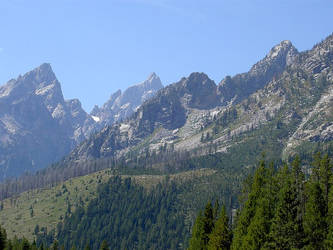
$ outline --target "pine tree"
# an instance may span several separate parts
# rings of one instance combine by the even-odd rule
[[[303,240],[303,231],[302,222],[299,217],[300,204],[298,197],[295,175],[291,175],[289,169],[286,164],[281,171],[279,178],[282,183],[280,191],[278,195],[278,203],[277,207],[275,211],[275,215],[273,220],[269,237],[270,239],[266,245],[274,249],[290,249],[294,248],[298,249],[301,248]]]
[[[333,249],[333,187],[331,187],[329,193],[328,206],[327,223],[328,227],[328,231],[327,236],[324,243],[326,249]]]
[[[314,159],[312,164],[313,166],[312,173],[311,177],[313,180],[318,182],[320,178],[320,172],[321,158],[321,154],[322,153],[318,152],[314,155]]]
[[[248,228],[248,232],[243,239],[241,247],[241,249],[260,249],[263,247],[267,240],[269,232],[270,222],[270,216],[269,201],[266,197],[261,199],[258,203],[255,215],[252,220]]]
[[[203,223],[203,240],[205,245],[207,245],[209,240],[209,233],[210,235],[212,231],[214,226],[214,219],[212,203],[210,202],[209,201],[205,208],[204,212]]]
[[[215,223],[214,228],[212,232],[209,236],[209,240],[208,247],[209,250],[226,250],[230,249],[232,238],[232,233],[229,227],[229,220],[224,206],[223,206],[216,222]]]
[[[325,154],[322,158],[320,162],[319,176],[320,182],[320,186],[323,192],[325,203],[326,208],[328,209],[328,203],[329,195],[329,191],[332,185],[332,175],[333,177],[332,169],[332,165],[329,158],[327,154]]]
[[[192,228],[192,235],[189,242],[189,250],[200,250],[205,248],[205,245],[203,237],[204,233],[204,225],[202,212],[200,211]]]
[[[267,171],[264,159],[263,159],[256,170],[252,180],[251,190],[246,201],[244,206],[240,214],[239,218],[237,218],[237,225],[235,231],[234,237],[231,248],[236,250],[243,249],[247,249],[247,247],[243,245],[245,238],[248,233],[249,226],[252,221],[258,207],[259,200],[263,197],[264,189],[265,185],[267,181],[266,174],[267,176]]]
[[[213,216],[214,224],[217,219],[218,219],[220,207],[219,202],[220,201],[216,200],[213,208]]]
[[[326,210],[327,210],[323,193],[319,183],[316,183],[309,183],[309,190],[308,199],[306,203],[306,212],[304,218],[304,226],[305,232],[307,236],[307,243],[311,249],[323,249],[323,243],[326,238],[327,233],[326,214],[327,216]]]
[[[333,212],[330,207],[330,198],[329,194],[332,187],[332,165],[329,158],[327,154],[322,157],[320,153],[317,153],[314,158],[313,167],[313,173],[308,183],[308,199],[306,205],[306,212],[304,220],[304,225],[307,235],[307,240],[310,247],[323,248],[325,244],[328,247],[331,237],[333,228],[330,226],[333,221]]]

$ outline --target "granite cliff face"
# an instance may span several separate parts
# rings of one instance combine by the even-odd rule
[[[21,174],[25,172],[33,172],[59,160],[66,155],[82,141],[89,138],[90,134],[101,129],[106,125],[110,125],[129,116],[139,107],[142,102],[151,98],[162,85],[156,74],[152,74],[147,81],[128,89],[121,95],[119,90],[101,109],[96,109],[91,113],[95,115],[89,115],[82,109],[80,101],[76,99],[64,100],[60,84],[49,64],[43,64],[31,72],[12,80],[0,87],[0,179]]]
[[[275,78],[279,78],[284,70],[295,62],[298,54],[297,50],[290,41],[282,41],[281,43],[273,47],[266,57],[258,62],[246,73],[238,74],[233,77],[228,76],[219,84],[218,89],[222,97],[222,102],[225,104],[232,101],[237,103],[243,100],[256,91],[262,88]]]

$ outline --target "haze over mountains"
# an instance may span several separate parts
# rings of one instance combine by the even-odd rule
[[[25,172],[33,172],[59,160],[73,149],[78,144],[89,137],[91,133],[105,126],[130,116],[141,103],[154,95],[163,86],[157,75],[153,74],[144,82],[131,87],[122,94],[119,89],[102,108],[95,107],[91,116],[82,109],[79,99],[65,100],[60,85],[50,65],[45,63],[37,68],[16,79],[12,79],[0,88],[0,179],[7,177],[20,175]]]
[[[207,154],[213,151],[226,153],[256,140],[258,150],[264,149],[269,140],[272,147],[286,157],[300,146],[314,142],[328,142],[332,140],[333,130],[332,104],[333,40],[332,35],[308,51],[298,52],[290,41],[283,41],[271,49],[267,56],[254,65],[248,72],[225,78],[217,86],[205,73],[193,73],[176,83],[163,87],[157,75],[153,74],[145,81],[122,92],[117,90],[102,107],[95,107],[89,116],[83,109],[78,99],[64,100],[59,83],[49,64],[44,64],[32,71],[0,87],[0,160],[1,178],[39,169],[59,160],[73,149],[66,161],[83,161],[90,159],[109,157],[120,157],[134,151],[139,155],[145,152],[159,152],[162,147],[178,151],[200,149],[200,154]],[[260,144],[254,134],[260,134],[266,137]]]

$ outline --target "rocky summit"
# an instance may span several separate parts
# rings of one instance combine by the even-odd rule
[[[161,90],[151,99],[140,106],[131,118],[101,131],[75,149],[67,159],[78,161],[91,158],[120,157],[132,152],[142,153],[159,151],[166,148],[178,151],[196,150],[196,154],[208,154],[214,151],[224,153],[241,152],[242,148],[247,148],[249,154],[256,154],[266,150],[268,146],[273,148],[270,152],[283,157],[288,157],[302,147],[313,148],[314,142],[327,143],[332,142],[332,86],[333,62],[332,58],[333,44],[332,35],[308,51],[298,52],[290,41],[283,41],[272,48],[266,56],[252,67],[248,72],[225,78],[217,85],[203,73],[194,73],[176,83],[167,86]]]
[[[152,74],[147,80],[140,84],[129,88],[121,96],[120,91],[111,96],[111,98],[101,109],[95,108],[90,116],[82,108],[79,99],[65,100],[62,93],[61,86],[50,65],[45,63],[30,72],[11,80],[4,85],[0,87],[0,179],[19,175],[25,172],[33,172],[60,160],[64,156],[68,154],[78,144],[89,137],[91,133],[100,129],[105,126],[126,118],[134,112],[141,103],[151,98],[162,85],[160,80],[156,74]]]
[[[64,100],[60,84],[52,70],[50,64],[42,64],[41,66],[26,74],[10,81],[0,88],[0,177],[3,178],[10,176],[14,176],[25,171],[34,171],[49,164],[58,160],[70,151],[78,142],[82,141],[93,127],[94,121],[81,107],[81,103],[77,99],[69,100]]]
[[[127,118],[133,114],[140,106],[144,102],[154,96],[163,86],[161,81],[159,77],[153,72],[144,82],[134,85],[130,87],[123,92],[119,90],[112,94],[109,100],[100,108],[97,106],[94,107],[91,113],[92,117],[103,126],[113,124],[114,122],[118,122]]]

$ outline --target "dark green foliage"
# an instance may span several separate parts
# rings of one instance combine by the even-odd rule
[[[210,235],[209,234],[208,250],[226,250],[230,249],[231,244],[232,240],[232,234],[229,223],[229,219],[227,215],[225,207],[223,206],[220,213],[217,218],[217,219],[214,224],[214,227]]]
[[[284,249],[299,248],[302,244],[303,231],[302,227],[302,223],[299,217],[299,213],[300,204],[298,200],[296,185],[291,173],[287,166],[284,166],[279,175],[279,181],[282,185],[280,190],[277,195],[278,195],[278,201],[277,205],[275,209],[275,213],[270,231],[269,239],[266,245],[274,249]]]
[[[308,189],[308,199],[306,203],[306,212],[304,218],[304,227],[307,237],[307,242],[311,250],[312,249],[323,249],[323,244],[326,237],[327,231],[327,226],[326,222],[327,210],[322,190],[320,187],[319,183],[310,183]]]
[[[7,242],[7,238],[6,231],[0,227],[0,249],[5,249]]]
[[[107,240],[111,249],[167,249],[174,248],[183,243],[184,239],[188,232],[188,228],[184,224],[184,219],[182,215],[178,213],[175,207],[177,199],[177,187],[171,183],[160,184],[150,192],[145,191],[143,188],[132,183],[130,179],[121,180],[119,176],[110,179],[108,183],[100,185],[98,189],[98,197],[90,202],[87,209],[79,208],[69,217],[65,221],[57,235],[57,238],[68,250],[72,244],[83,250],[87,244],[93,249],[100,249],[103,241]]]
[[[200,250],[205,248],[205,244],[203,235],[204,231],[204,224],[203,220],[204,220],[201,210],[198,215],[192,229],[192,235],[189,242],[189,250]]]
[[[210,201],[206,205],[204,211],[200,211],[198,216],[193,226],[192,233],[189,243],[189,250],[200,250],[207,249],[208,243],[212,242],[211,243],[210,249],[219,249],[219,246],[230,246],[231,240],[232,235],[229,229],[228,220],[224,205],[219,215],[218,213],[219,205],[218,201],[216,201],[214,207]],[[219,234],[222,233],[222,235]]]
[[[267,207],[267,203],[265,195],[265,186],[268,180],[267,177],[268,172],[265,163],[263,159],[255,173],[252,181],[251,190],[248,195],[248,198],[245,203],[242,212],[239,217],[238,221],[238,225],[235,231],[235,239],[233,242],[233,249],[245,249],[244,243],[248,245],[252,242],[255,244],[261,244],[261,242],[253,242],[248,236],[250,228],[251,230],[251,234],[256,234],[256,227],[260,225],[266,227],[261,223],[266,222],[260,217],[265,215]],[[256,218],[256,220],[253,219]]]
[[[207,245],[209,240],[209,236],[213,229],[214,224],[214,220],[213,209],[211,202],[208,202],[208,203],[205,208],[204,212],[203,221],[203,240],[205,245]]]
[[[26,238],[20,239],[18,239],[15,235],[14,239],[7,239],[7,235],[5,229],[1,228],[1,225],[0,228],[0,250],[36,250],[38,249],[35,241],[32,243],[29,242]],[[45,250],[49,250],[49,248],[45,248],[41,245],[39,249]]]
[[[232,249],[299,249],[333,249],[333,190],[332,186],[333,176],[332,164],[328,155],[315,154],[313,164],[312,173],[305,179],[300,159],[297,155],[289,167],[287,164],[276,170],[272,164],[268,167],[264,160],[261,161],[253,176],[248,177],[245,183],[240,206],[240,211],[237,218],[232,240],[231,233],[228,229],[228,219],[224,211],[215,222],[207,244],[204,237],[199,232],[204,232],[204,223],[206,215],[199,215],[193,229],[192,237],[190,241],[190,249],[228,249],[230,243]],[[221,238],[225,243],[223,247],[215,242],[222,242]],[[195,241],[201,244],[194,245]]]

